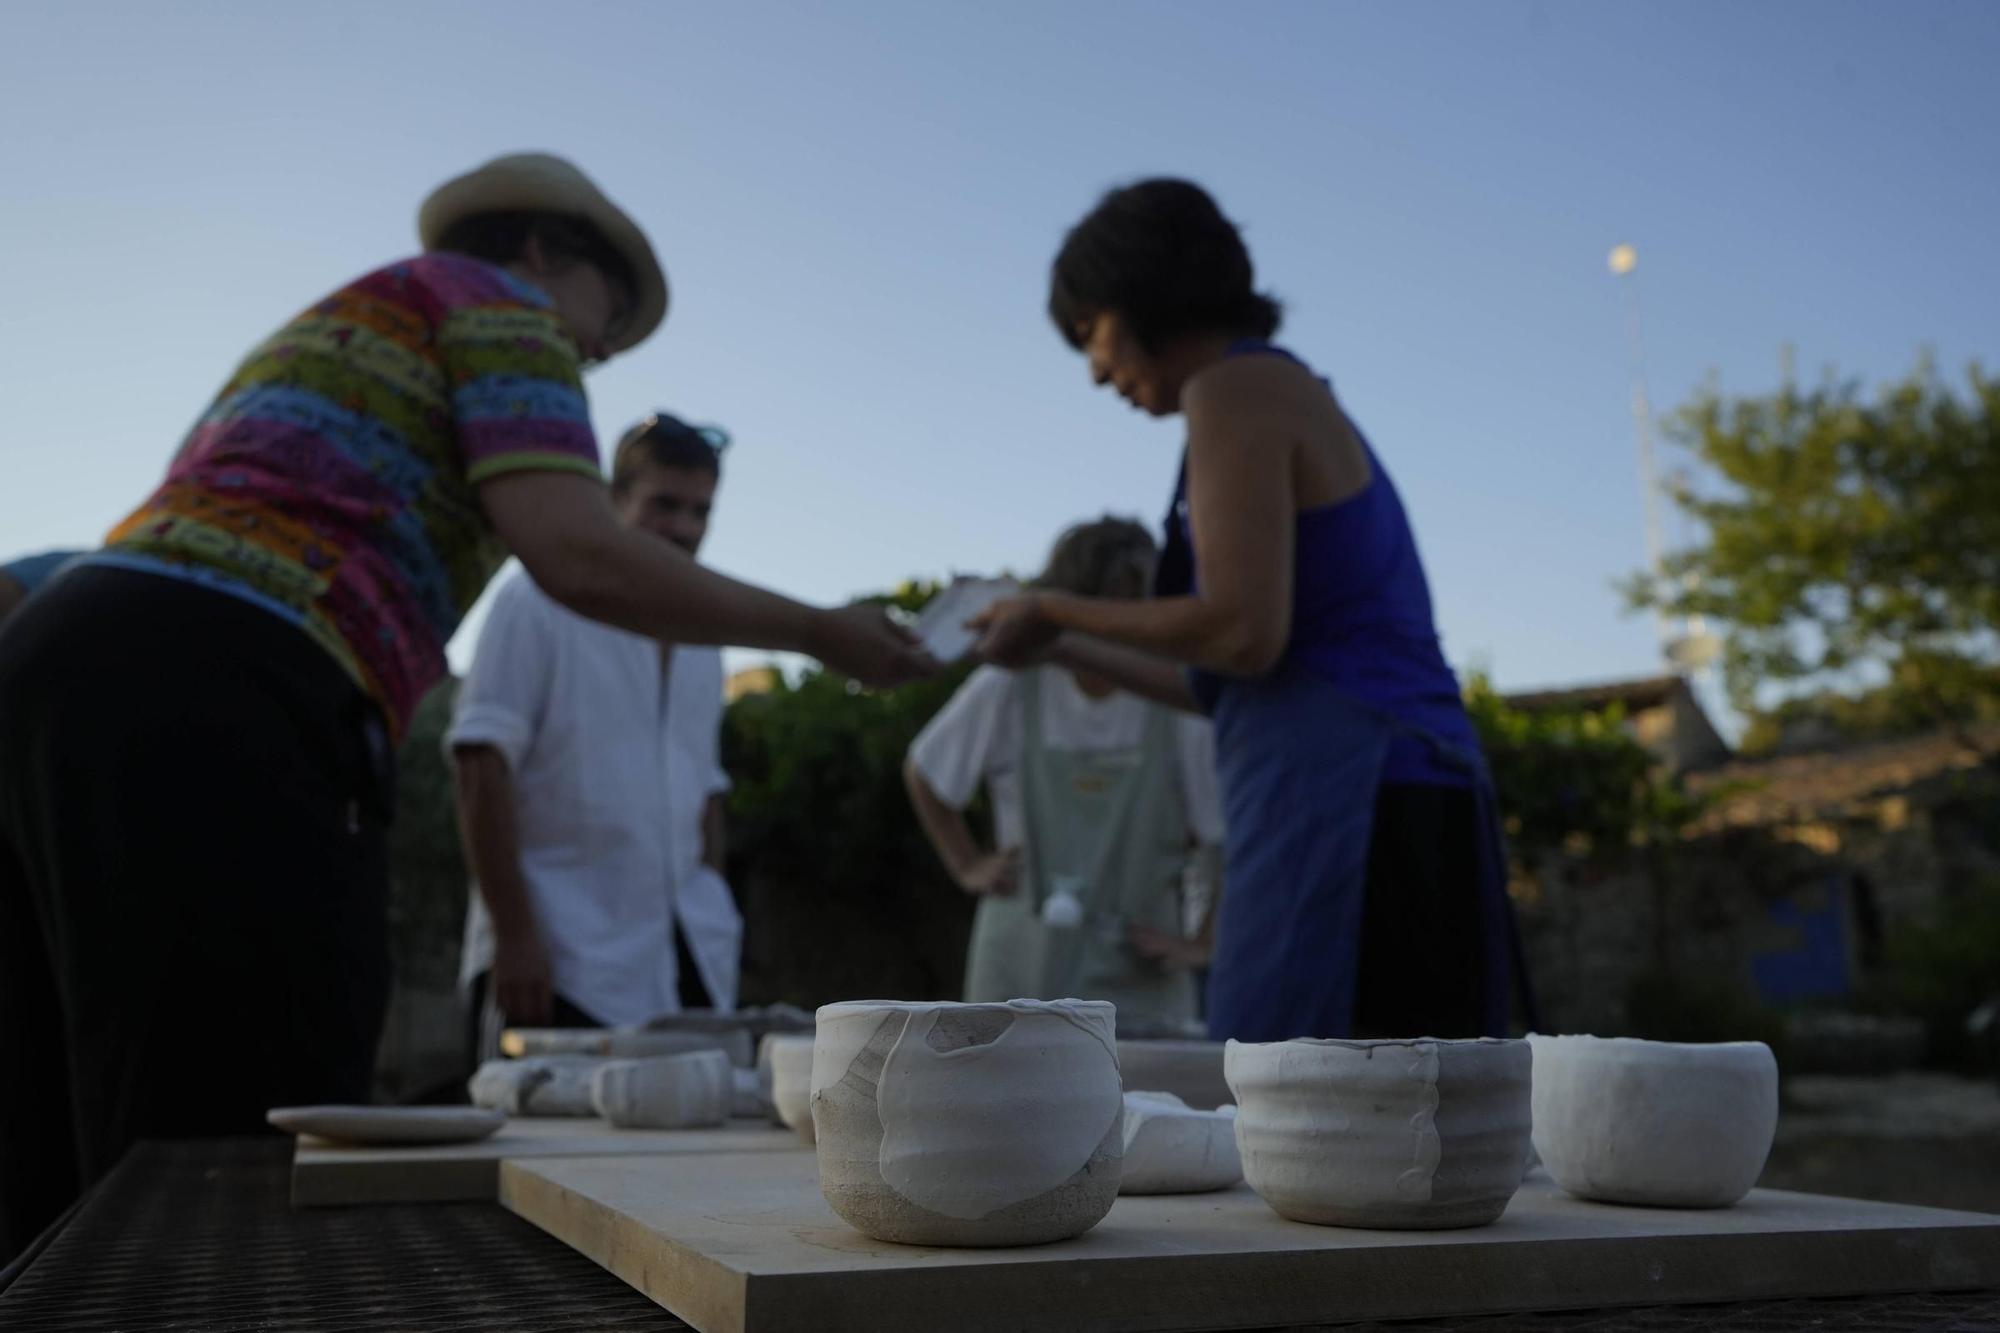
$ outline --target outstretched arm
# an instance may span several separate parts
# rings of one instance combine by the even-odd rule
[[[618,523],[601,481],[570,472],[530,471],[502,474],[480,484],[480,498],[496,531],[546,593],[576,613],[634,632],[677,643],[785,649],[811,654],[835,669],[870,685],[896,685],[933,673],[936,664],[877,607],[815,608],[704,568],[677,547]]]

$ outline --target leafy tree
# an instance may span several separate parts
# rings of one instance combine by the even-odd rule
[[[1879,697],[1849,720],[1866,715],[1950,725],[2000,711],[2000,467],[2000,381],[1972,366],[1962,391],[1953,391],[1924,359],[1907,378],[1867,398],[1855,382],[1831,379],[1806,393],[1789,384],[1766,396],[1728,399],[1709,389],[1672,418],[1667,433],[1697,459],[1704,484],[1683,478],[1669,489],[1674,503],[1702,526],[1703,540],[1668,557],[1663,577],[1635,574],[1624,586],[1633,606],[1710,619],[1724,628],[1724,677],[1735,706],[1754,715],[1765,682],[1836,694],[1864,681]]]
[[[1906,735],[1938,725],[1937,699],[1951,700],[1950,720],[1983,723],[2000,721],[2000,666],[1962,659],[1897,664],[1889,669],[1889,683],[1854,695],[1822,690],[1786,699],[1751,714],[1737,748],[1748,754],[1766,753],[1784,744],[1821,737],[1850,741]]]

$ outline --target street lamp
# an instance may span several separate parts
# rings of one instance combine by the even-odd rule
[[[1639,467],[1643,489],[1646,554],[1650,571],[1656,581],[1664,575],[1659,490],[1645,362],[1641,312],[1636,275],[1637,253],[1632,244],[1618,244],[1610,252],[1606,263],[1611,273],[1620,280],[1625,293],[1626,330],[1632,387],[1632,410]],[[1685,618],[1677,630],[1669,623],[1665,611],[1656,610],[1656,625],[1664,657],[1674,670],[1685,675],[1699,672],[1713,662],[1720,649],[1719,639],[1707,631],[1700,617]]]

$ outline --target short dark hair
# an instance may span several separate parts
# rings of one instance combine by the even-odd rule
[[[1043,573],[1034,581],[1037,587],[1087,596],[1108,595],[1112,578],[1122,562],[1137,557],[1145,562],[1145,568],[1139,571],[1139,596],[1148,584],[1157,549],[1149,530],[1134,520],[1107,515],[1097,520],[1079,523],[1064,531],[1055,543]]]
[[[611,487],[613,495],[623,495],[643,467],[676,468],[705,472],[720,482],[720,451],[727,446],[728,436],[715,427],[695,427],[672,415],[658,411],[628,429],[620,439],[613,456]]]
[[[581,216],[530,210],[477,213],[457,220],[444,230],[433,248],[504,265],[524,256],[531,238],[538,240],[544,254],[553,261],[585,262],[593,266],[635,300],[639,285],[629,263],[594,224]]]
[[[1080,329],[1094,315],[1115,311],[1149,351],[1157,351],[1177,336],[1213,332],[1265,339],[1277,331],[1283,314],[1279,301],[1255,290],[1253,265],[1238,230],[1202,187],[1181,179],[1154,178],[1113,189],[1070,231],[1052,265],[1048,312],[1061,335],[1074,347],[1081,347]]]

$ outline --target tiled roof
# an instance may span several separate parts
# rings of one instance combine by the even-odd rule
[[[1526,711],[1546,709],[1595,709],[1621,703],[1630,711],[1655,707],[1665,703],[1681,680],[1672,674],[1624,681],[1604,682],[1567,688],[1507,694],[1503,698],[1508,705]]]
[[[1734,761],[1690,778],[1689,786],[1697,792],[1736,787],[1699,824],[1701,831],[1836,818],[1868,803],[1888,799],[1942,774],[1977,768],[1982,757],[1953,732],[1942,730],[1918,736],[1867,743],[1833,751]],[[2000,723],[1968,729],[1973,741],[1990,753],[2000,750]]]

